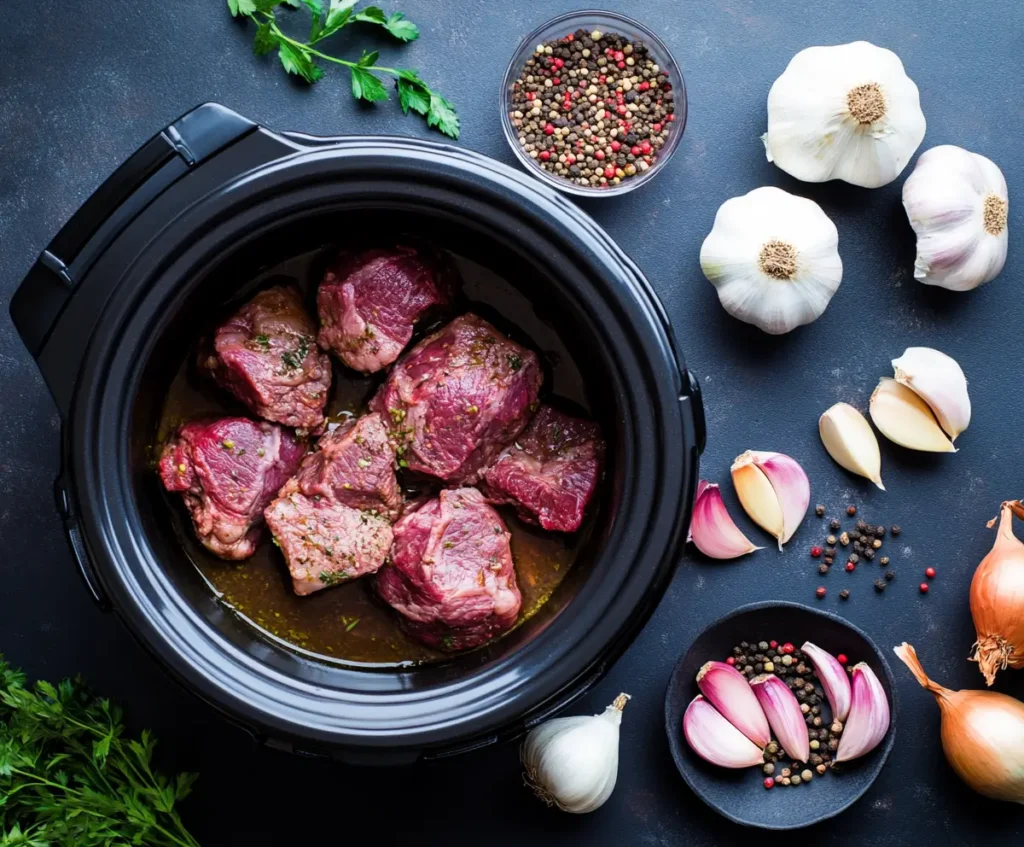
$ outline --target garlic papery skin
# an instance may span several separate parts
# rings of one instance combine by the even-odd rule
[[[720,713],[703,697],[699,695],[688,705],[683,718],[683,731],[688,744],[697,754],[710,763],[727,768],[742,768],[762,764],[764,750],[758,747]]]
[[[852,673],[851,688],[852,695],[849,713],[835,758],[836,762],[848,761],[866,754],[876,747],[888,731],[890,719],[890,709],[887,696],[879,680],[869,666],[862,662],[855,666]]]
[[[876,188],[892,182],[901,172],[922,142],[927,127],[917,89],[896,53],[863,41],[843,45],[810,47],[796,54],[768,94],[768,131],[763,137],[768,159],[798,179],[812,183],[837,179],[868,188]]]
[[[864,477],[875,483],[878,488],[885,490],[881,477],[881,462],[879,445],[876,437],[865,417],[853,406],[841,402],[832,406],[819,418],[819,432],[823,445],[831,457],[842,467],[850,472]]]
[[[929,452],[957,452],[955,448],[943,430],[929,407],[922,398],[909,388],[891,378],[882,378],[871,397],[869,409],[872,419],[882,434],[895,443],[913,450]]]
[[[557,718],[543,723],[529,732],[521,745],[520,756],[525,770],[524,779],[540,799],[567,812],[580,814],[593,811],[605,803],[616,785],[619,751],[619,730],[623,709],[630,696],[621,693],[600,715]]]
[[[705,555],[711,558],[722,560],[732,559],[762,549],[751,543],[733,521],[726,508],[718,485],[699,480],[691,521],[689,540]]]
[[[892,360],[896,380],[911,389],[928,404],[940,425],[952,441],[969,426],[971,416],[971,407],[965,374],[959,364],[951,357],[935,349],[924,347],[909,347],[900,358]]]
[[[791,457],[781,453],[747,450],[737,458],[731,468],[732,479],[742,506],[752,519],[777,539],[780,551],[795,532],[806,513],[810,499],[809,481],[801,466]]]
[[[703,272],[716,289],[723,308],[735,318],[754,325],[769,334],[782,334],[815,320],[824,312],[842,279],[842,264],[838,251],[838,233],[836,227],[816,203],[773,187],[761,187],[742,196],[729,199],[718,210],[713,227],[701,246],[700,261]]]
[[[1008,191],[1002,172],[990,159],[952,145],[942,145],[930,149],[921,155],[903,187],[903,203],[917,238],[917,253],[914,269],[915,278],[926,284],[958,291],[970,290],[994,279],[1004,267],[1008,244]]]

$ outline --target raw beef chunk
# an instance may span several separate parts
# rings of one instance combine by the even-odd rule
[[[298,489],[306,496],[331,496],[338,502],[352,508],[378,511],[392,518],[397,517],[402,501],[394,471],[394,452],[388,440],[388,435],[379,414],[371,413],[338,428],[320,438],[315,452],[306,457],[297,475]]]
[[[462,650],[479,646],[513,627],[521,605],[521,597],[516,581],[509,541],[510,537],[499,515],[474,487],[443,491],[404,516],[394,525],[394,542],[391,553],[392,561],[377,574],[376,585],[379,595],[405,617],[408,633],[431,646],[446,650]]]
[[[242,418],[217,419],[186,423],[165,446],[159,464],[159,471],[166,490],[182,493],[200,541],[214,553],[224,559],[239,560],[252,556],[261,534],[264,510],[284,483],[298,468],[306,448],[291,432],[275,425]]]
[[[212,352],[200,356],[200,367],[208,371],[220,385],[232,393],[260,417],[304,430],[317,431],[324,423],[324,408],[328,398],[332,375],[330,358],[318,349],[315,340],[315,329],[303,306],[299,290],[289,286],[278,286],[259,293],[215,332]]]
[[[529,425],[513,444],[506,448],[485,475],[486,489],[493,502],[514,502],[522,518],[541,525],[546,530],[573,532],[579,528],[586,506],[594,492],[600,472],[603,448],[598,426],[594,423],[566,415],[548,406],[542,406]]]
[[[448,277],[450,273],[436,255],[407,246],[387,249],[376,248],[359,251],[343,251],[325,275],[316,296],[321,327],[318,339],[320,346],[335,353],[351,368],[368,373],[379,371],[395,361],[411,338],[414,324],[430,306],[448,304],[450,291]]]
[[[378,513],[356,509],[338,502],[332,496],[306,495],[300,491],[297,479],[292,479],[282,489],[278,498],[266,509],[265,516],[276,543],[283,553],[292,578],[295,594],[305,595],[376,571],[383,564],[392,542],[392,530],[388,518]]]
[[[543,374],[535,354],[508,339],[478,316],[466,313],[419,343],[399,360],[370,404],[388,424],[401,461],[411,469],[457,483],[474,483],[499,452],[521,432],[535,408]]]

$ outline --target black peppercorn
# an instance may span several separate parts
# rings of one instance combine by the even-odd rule
[[[824,551],[826,556],[834,557],[836,554],[836,549],[833,545]]]
[[[897,525],[893,525],[890,530],[891,535],[898,536],[901,532],[901,528]]]
[[[845,600],[849,598],[850,594],[850,590],[845,588],[840,591],[840,597]]]
[[[887,585],[886,581],[882,579],[879,579],[874,582],[874,586],[876,591],[880,592],[884,591]]]
[[[818,517],[823,517],[825,513],[825,509],[824,505],[818,504],[815,508],[815,512]]]
[[[849,561],[855,564],[859,563],[860,559],[859,555],[855,553],[852,553],[849,558]]]
[[[886,581],[890,581],[895,578],[895,573],[891,570],[886,572],[885,577]]]
[[[819,566],[818,570],[820,574],[827,574],[830,569],[829,565],[824,563]]]
[[[856,521],[856,529],[860,532],[864,532],[868,527],[867,523],[863,519]]]
[[[885,534],[885,526],[879,525],[874,528],[874,533],[877,538],[883,538]]]
[[[829,524],[829,528],[834,531],[838,531],[842,525],[838,519],[832,519]]]
[[[880,559],[880,566],[884,567],[888,565],[890,561],[889,557],[887,556],[882,556]]]

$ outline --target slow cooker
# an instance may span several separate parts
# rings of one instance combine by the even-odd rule
[[[63,469],[54,489],[72,550],[88,588],[182,684],[271,746],[358,762],[399,762],[448,755],[514,736],[562,707],[596,681],[640,630],[662,595],[684,544],[704,439],[704,421],[698,386],[677,351],[667,316],[641,271],[589,217],[555,191],[497,162],[467,150],[412,139],[371,137],[322,138],[268,130],[217,104],[203,104],[165,128],[135,153],[90,198],[43,251],[11,301],[12,319],[45,378],[62,416]],[[414,667],[378,668],[319,661],[260,635],[209,589],[170,528],[152,467],[154,427],[171,375],[200,318],[230,299],[256,270],[330,241],[354,221],[419,230],[444,248],[456,248],[514,281],[585,366],[584,376],[609,444],[600,516],[569,573],[539,612],[505,637],[477,651]]]

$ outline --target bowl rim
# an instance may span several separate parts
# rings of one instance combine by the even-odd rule
[[[646,184],[666,166],[678,147],[686,127],[689,101],[684,76],[680,65],[665,42],[653,31],[640,21],[617,12],[598,9],[583,9],[564,13],[547,20],[522,38],[514,50],[503,77],[499,97],[500,120],[504,136],[515,157],[530,175],[565,193],[581,197],[597,197],[618,196],[634,190]],[[521,69],[519,58],[529,46],[537,44],[545,32],[552,28],[596,17],[640,31],[644,41],[651,45],[670,62],[669,77],[677,76],[677,81],[672,83],[674,91],[682,91],[682,103],[677,103],[673,127],[661,154],[650,169],[641,176],[628,179],[613,187],[595,188],[576,185],[563,178],[552,175],[535,164],[531,158],[522,151],[518,142],[518,136],[509,116],[510,89],[515,77]]]
[[[899,709],[899,701],[896,681],[885,655],[872,638],[860,628],[836,613],[793,601],[771,600],[745,604],[713,620],[695,636],[675,664],[666,687],[664,712],[666,733],[672,760],[681,777],[694,794],[714,811],[733,822],[746,827],[774,831],[801,830],[837,816],[859,801],[876,780],[886,765],[895,742],[896,726]],[[888,683],[890,694],[890,722],[875,773],[858,792],[843,804],[827,811],[808,822],[789,825],[759,823],[742,818],[709,798],[680,764],[676,749],[681,731],[670,709],[669,700],[695,643],[711,630],[736,617],[764,609],[797,609],[842,625],[865,640],[875,652]]]

